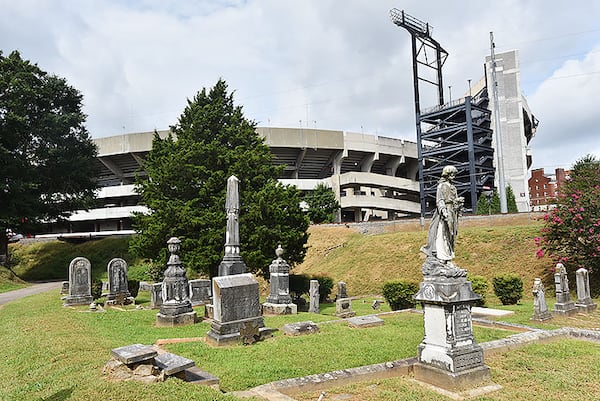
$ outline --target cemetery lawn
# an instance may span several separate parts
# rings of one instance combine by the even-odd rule
[[[110,349],[135,343],[154,344],[158,339],[203,337],[210,328],[207,322],[176,328],[154,328],[157,311],[129,309],[90,313],[86,307],[64,308],[57,292],[52,291],[17,300],[0,307],[0,335],[2,346],[0,353],[3,363],[0,372],[0,399],[5,400],[126,400],[235,400],[236,398],[213,389],[195,385],[172,378],[163,383],[147,385],[136,382],[109,382],[102,374],[102,367],[110,358]],[[227,392],[248,389],[257,385],[286,378],[412,357],[423,336],[422,316],[414,313],[383,315],[386,325],[367,329],[351,329],[344,323],[324,323],[319,334],[296,337],[285,337],[280,330],[274,337],[253,345],[213,348],[201,341],[166,345],[165,349],[194,360],[199,367],[219,377],[222,390]],[[268,327],[280,328],[287,322],[311,320],[321,322],[334,319],[331,315],[301,313],[295,316],[264,318]],[[502,330],[476,327],[474,331],[478,341],[483,342],[503,337],[512,333]],[[359,301],[356,310],[368,310],[363,303]],[[196,309],[199,315],[203,315],[203,307]],[[143,291],[138,300],[145,300]],[[326,312],[329,305],[323,305]]]

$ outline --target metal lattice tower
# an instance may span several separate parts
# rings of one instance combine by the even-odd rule
[[[420,191],[421,215],[426,215],[435,207],[437,183],[444,165],[454,165],[458,171],[455,184],[459,195],[465,197],[465,209],[469,212],[476,212],[478,194],[486,187],[492,187],[494,176],[492,140],[492,132],[489,128],[491,112],[487,109],[488,100],[486,88],[474,96],[468,96],[448,103],[444,103],[442,68],[449,54],[431,37],[432,27],[428,24],[397,9],[391,9],[390,14],[392,22],[408,31],[411,35],[412,43],[414,92],[418,154]],[[434,88],[438,104],[423,111],[421,105],[421,87]]]

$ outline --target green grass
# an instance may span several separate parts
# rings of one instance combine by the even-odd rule
[[[145,385],[134,382],[109,382],[102,376],[101,369],[110,357],[110,349],[135,343],[154,344],[158,339],[204,337],[209,328],[207,322],[175,328],[160,328],[154,326],[157,311],[129,309],[125,311],[110,309],[102,313],[88,313],[86,307],[64,308],[56,290],[11,302],[0,308],[0,336],[3,345],[0,353],[3,363],[0,373],[0,400],[60,399],[79,400],[176,400],[187,399],[210,400],[233,400],[232,396],[224,395],[214,390],[171,379],[159,384]],[[198,366],[220,377],[222,390],[229,391],[247,389],[257,385],[285,378],[405,358],[414,355],[423,335],[422,318],[419,314],[402,313],[384,316],[385,326],[365,329],[352,329],[343,323],[323,324],[320,334],[288,338],[278,331],[272,338],[251,346],[212,347],[200,341],[165,346],[171,351],[195,360]],[[287,322],[309,320],[317,322],[337,319],[332,316],[301,313],[295,316],[264,318],[268,327],[280,328]],[[475,335],[480,342],[505,336],[507,332],[485,328],[475,328]],[[203,315],[203,308],[197,308],[198,315]]]
[[[486,357],[485,364],[491,368],[493,382],[502,386],[501,390],[470,399],[476,401],[488,401],[543,400],[551,401],[574,400],[600,400],[600,344],[568,339],[544,344],[532,344],[507,352]],[[350,396],[354,399],[364,401],[431,400],[440,401],[449,399],[425,387],[417,385],[409,376],[397,378],[356,383],[326,390],[326,399],[333,399],[337,397]],[[310,401],[318,399],[320,392],[307,392],[294,397],[299,401]]]

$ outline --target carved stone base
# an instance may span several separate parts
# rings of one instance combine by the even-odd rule
[[[67,307],[69,306],[88,305],[93,302],[93,298],[90,294],[90,296],[67,296],[64,301],[65,301],[63,306]]]
[[[569,301],[571,302],[563,303],[555,303],[552,313],[555,316],[570,316],[578,313],[578,309],[573,301]]]
[[[171,327],[194,324],[198,322],[197,313],[194,311],[190,312],[176,315],[165,315],[161,313],[157,313],[156,325],[160,327]]]
[[[246,273],[247,268],[245,263],[242,258],[238,255],[225,255],[218,268],[218,276],[225,276]]]
[[[593,303],[576,303],[575,305],[580,313],[588,313],[592,312],[597,309],[597,304]]]
[[[417,380],[454,392],[458,392],[469,389],[482,386],[487,384],[491,384],[490,368],[484,365],[479,367],[454,373],[418,362],[413,366],[414,378]]]
[[[282,315],[297,314],[297,305],[293,303],[285,304],[276,304],[267,302],[262,305],[262,311],[263,315]]]
[[[544,311],[546,312],[536,313],[534,311],[534,314],[531,319],[531,320],[540,321],[544,321],[552,319],[552,316],[549,311]]]

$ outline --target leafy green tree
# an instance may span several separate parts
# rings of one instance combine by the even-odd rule
[[[560,189],[560,193],[556,201],[556,207],[543,216],[544,226],[541,231],[542,236],[534,240],[540,247],[537,253],[540,257],[546,254],[556,262],[561,262],[568,268],[575,270],[581,267],[588,269],[592,274],[600,268],[600,161],[594,156],[588,155],[575,162],[570,171],[570,177]]]
[[[336,213],[340,207],[339,202],[337,201],[333,192],[328,186],[320,182],[315,189],[304,196],[304,200],[308,205],[307,215],[314,224],[325,223],[335,222]]]
[[[501,213],[500,200],[499,195],[497,191],[493,191],[491,198],[488,203],[488,199],[484,193],[481,194],[478,200],[477,207],[477,215],[490,214],[497,214]],[[518,213],[518,209],[516,203],[516,199],[512,188],[509,184],[506,188],[507,206],[508,213]]]
[[[241,106],[234,105],[233,94],[228,93],[227,84],[220,79],[213,88],[199,92],[187,105],[175,126],[171,127],[172,134],[163,139],[155,134],[152,149],[143,165],[148,177],[137,177],[136,187],[144,204],[151,210],[151,214],[138,214],[134,216],[134,228],[140,233],[130,242],[131,250],[137,255],[163,263],[166,259],[166,240],[175,235],[182,240],[182,258],[190,270],[215,276],[224,252],[226,221],[225,206],[226,184],[229,175],[235,175],[240,181],[240,228],[241,254],[250,271],[267,273],[269,264],[275,257],[274,252],[279,243],[286,250],[285,258],[291,265],[303,261],[306,251],[308,220],[300,208],[300,193],[295,187],[285,186],[276,181],[283,169],[272,164],[272,155],[264,141],[255,131],[255,122],[245,119]]]
[[[95,158],[97,150],[84,124],[86,117],[82,111],[82,95],[63,78],[48,74],[27,60],[23,60],[18,52],[14,51],[5,58],[0,51],[0,254],[7,254],[7,239],[4,233],[9,228],[17,232],[26,232],[42,222],[65,219],[75,210],[92,207],[95,197],[97,171]]]

